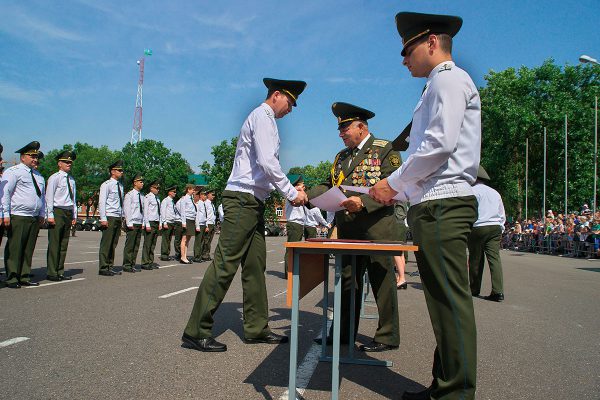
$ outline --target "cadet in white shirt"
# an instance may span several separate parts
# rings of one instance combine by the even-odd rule
[[[123,208],[126,226],[126,240],[123,255],[123,271],[133,273],[139,271],[135,268],[137,255],[143,230],[144,216],[144,210],[142,197],[140,192],[144,185],[144,179],[140,174],[136,174],[133,180],[133,189],[125,195]],[[144,269],[154,269],[151,267],[143,266]]]
[[[123,194],[124,190],[122,185],[119,181],[123,175],[123,161],[119,160],[109,166],[110,178],[101,185],[98,202],[98,207],[100,218],[102,233],[99,252],[99,275],[106,276],[120,275],[122,272],[113,270],[115,250],[118,244],[122,225],[123,205]]]
[[[206,193],[202,190],[203,191],[198,191],[195,195],[197,213],[196,214],[195,225],[196,229],[194,243],[194,253],[193,262],[202,262],[203,238],[206,232],[207,211],[205,203],[206,199]]]
[[[0,146],[0,246],[2,244],[5,229],[4,228],[4,216],[2,204],[2,200],[4,189],[5,182],[2,180],[2,176],[4,169],[4,162],[2,158],[3,147],[1,143]],[[0,274],[1,276],[1,271]]]
[[[266,247],[264,235],[264,200],[275,187],[286,199],[296,205],[303,205],[307,200],[306,194],[295,189],[282,170],[279,161],[279,149],[280,141],[276,121],[292,111],[298,97],[307,84],[301,81],[287,81],[264,78],[264,82],[268,89],[267,98],[261,105],[254,109],[243,123],[238,139],[233,169],[222,197],[225,211],[225,217],[213,260],[205,273],[196,297],[193,309],[182,338],[185,346],[202,351],[226,351],[227,347],[212,337],[213,316],[223,300],[241,262],[242,274],[244,327],[244,339],[246,343],[268,343],[275,344],[287,341],[287,337],[273,334],[268,325],[268,304],[264,273],[266,268]]]
[[[474,225],[468,240],[469,256],[469,271],[471,292],[473,296],[478,296],[481,288],[484,265],[487,257],[491,277],[492,287],[491,294],[483,298],[487,300],[499,302],[504,300],[503,278],[502,265],[499,252],[501,238],[506,220],[504,208],[501,196],[497,191],[486,185],[491,180],[484,168],[480,166],[473,190],[478,202],[478,218]]]
[[[144,198],[144,226],[145,230],[144,235],[144,243],[142,253],[142,268],[147,270],[154,269],[159,269],[158,264],[154,262],[154,252],[158,235],[162,228],[160,221],[161,213],[161,205],[157,195],[160,189],[160,185],[157,179],[149,184],[150,188],[149,191]]]
[[[285,206],[286,226],[287,242],[297,242],[302,240],[304,233],[304,228],[306,221],[306,214],[307,208],[303,206],[301,207],[294,206],[290,201],[286,201]],[[305,187],[302,175],[298,175],[292,182],[297,191],[304,191]],[[284,273],[287,280],[288,276],[288,251],[286,248],[284,263]]]
[[[161,201],[161,222],[162,228],[161,251],[161,255],[160,260],[165,261],[169,261],[170,259],[171,239],[177,230],[179,231],[179,243],[176,238],[175,247],[176,253],[179,251],[181,238],[181,224],[179,211],[175,205],[174,199],[176,195],[177,186],[172,186],[167,189],[167,196]]]
[[[211,245],[214,234],[214,228],[216,220],[215,210],[214,206],[212,202],[214,199],[214,191],[210,190],[206,193],[206,198],[204,201],[204,206],[206,214],[206,226],[202,238],[202,244],[201,261],[211,261],[210,253]]]
[[[317,207],[313,207],[312,209],[306,210],[306,214],[305,235],[305,239],[316,238],[317,236],[317,228],[320,224],[320,226],[327,227],[328,225],[327,221],[322,217],[321,210]]]
[[[223,203],[219,204],[217,211],[218,211],[218,215],[220,223],[223,223],[224,219],[224,218]]]
[[[194,199],[195,185],[191,184],[186,184],[186,192],[180,200],[180,206],[182,229],[181,254],[180,263],[185,264],[190,264],[193,262],[187,258],[187,250],[192,236],[195,236],[196,230],[196,221],[197,207]]]
[[[471,186],[475,181],[480,159],[481,135],[481,105],[478,91],[470,76],[452,61],[452,38],[463,24],[460,17],[402,12],[396,15],[396,24],[404,45],[402,52],[403,62],[413,76],[427,78],[426,86],[414,111],[406,160],[396,172],[373,187],[369,193],[377,200],[388,204],[399,192],[401,201],[409,200],[411,205],[407,216],[415,244],[419,246],[416,256],[429,313],[437,343],[434,355],[432,384],[424,392],[404,392],[403,399],[458,399],[469,400],[475,398],[477,359],[476,328],[468,272],[465,267],[467,239],[477,216],[477,203]]]
[[[71,276],[65,276],[64,271],[64,265],[68,247],[71,227],[76,223],[77,214],[76,195],[76,187],[75,180],[69,173],[76,158],[76,153],[66,150],[57,155],[57,159],[59,171],[50,176],[47,183],[46,192],[46,208],[48,228],[47,271],[47,279],[51,281],[70,280]]]
[[[41,152],[39,150],[40,142],[34,141],[15,152],[20,154],[20,164],[11,167],[4,171],[2,178],[3,186],[2,200],[3,222],[8,235],[4,253],[4,262],[7,275],[6,285],[10,288],[19,288],[23,286],[38,286],[38,283],[31,282],[30,274],[33,254],[40,226],[43,222],[45,213],[45,186],[44,179],[37,169]]]

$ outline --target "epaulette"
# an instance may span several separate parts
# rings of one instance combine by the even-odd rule
[[[390,141],[379,139],[375,139],[372,144],[375,146],[382,147],[386,147],[389,142]]]
[[[449,64],[446,64],[442,65],[438,71],[439,72],[447,71],[452,69],[452,66]]]

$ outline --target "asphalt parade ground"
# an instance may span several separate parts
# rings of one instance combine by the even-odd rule
[[[66,275],[72,276],[72,281],[52,282],[45,280],[47,233],[42,229],[37,243],[33,265],[34,281],[42,283],[39,287],[18,289],[0,288],[0,370],[3,376],[0,399],[287,399],[289,345],[243,344],[242,317],[242,293],[239,272],[215,317],[215,336],[229,347],[226,353],[203,353],[181,347],[181,335],[208,262],[189,264],[159,261],[160,239],[157,244],[156,259],[161,269],[111,277],[98,276],[99,232],[79,232],[71,239],[66,264]],[[506,301],[499,303],[474,298],[478,332],[478,399],[600,399],[600,261],[511,252],[503,250],[502,255]],[[399,399],[404,389],[417,390],[430,384],[434,340],[419,277],[408,275],[409,288],[399,291],[401,344],[399,350],[359,355],[394,362],[392,367],[341,365],[340,399]],[[312,340],[320,335],[322,286],[301,300],[298,385],[304,399],[330,399],[331,364],[317,361],[320,349]],[[286,283],[283,273],[284,237],[268,237],[267,242],[267,273],[271,328],[277,333],[289,334],[291,312],[286,306]],[[376,328],[377,319],[361,319],[357,344],[369,342]],[[114,265],[120,266],[125,236],[121,236]],[[490,292],[489,274],[486,266],[482,295]],[[417,270],[412,253],[407,268],[407,274]],[[376,314],[375,303],[366,303],[366,313]]]

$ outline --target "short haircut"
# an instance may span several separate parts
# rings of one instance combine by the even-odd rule
[[[447,34],[444,33],[440,34],[435,34],[440,44],[440,49],[445,52],[449,54],[453,53],[452,52],[452,37]]]

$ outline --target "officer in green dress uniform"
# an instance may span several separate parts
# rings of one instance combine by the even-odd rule
[[[4,162],[2,158],[3,147],[1,143],[0,145],[0,246],[2,243],[3,239],[5,230],[4,225],[4,214],[2,206],[2,201],[4,186],[4,184],[2,180],[2,176],[4,169]],[[0,275],[2,274],[0,271]]]
[[[71,170],[72,164],[76,158],[76,153],[66,150],[56,156],[59,171],[50,176],[47,183],[46,192],[46,211],[48,226],[47,272],[47,279],[51,281],[70,280],[71,276],[65,276],[64,271],[64,265],[69,242],[71,228],[76,222],[77,215],[76,192],[76,186],[74,178],[69,173]]]
[[[123,210],[126,227],[126,238],[123,255],[123,271],[131,273],[137,272],[136,265],[136,260],[143,230],[144,212],[142,197],[140,192],[144,185],[144,178],[140,174],[136,174],[133,180],[133,188],[125,196],[123,206]],[[152,267],[146,266],[142,266],[143,269],[153,269]]]
[[[110,178],[101,185],[99,193],[98,204],[102,233],[99,252],[99,275],[106,276],[120,275],[122,271],[117,271],[113,270],[115,250],[118,244],[122,225],[123,207],[123,186],[120,181],[123,175],[123,160],[118,160],[109,166]]]
[[[20,164],[8,168],[2,175],[3,189],[2,200],[3,222],[8,235],[4,255],[4,262],[7,275],[6,285],[11,288],[19,288],[23,286],[38,286],[38,283],[31,282],[31,276],[32,258],[40,227],[44,220],[45,212],[45,185],[43,176],[37,171],[40,155],[40,142],[34,141],[16,151],[20,156]]]
[[[160,221],[161,206],[158,196],[160,185],[157,179],[149,183],[149,191],[144,198],[143,206],[144,212],[144,243],[142,253],[142,268],[147,270],[158,269],[158,264],[154,262],[154,252],[158,235],[162,228]]]
[[[392,149],[391,143],[385,140],[376,139],[369,131],[368,122],[375,114],[369,110],[347,103],[337,102],[332,105],[333,114],[338,118],[339,135],[347,147],[336,155],[328,181],[311,189],[308,193],[309,199],[318,196],[333,186],[345,185],[354,186],[372,186],[396,170],[401,164],[399,154]],[[362,277],[367,270],[378,308],[379,316],[379,324],[372,342],[361,346],[361,350],[369,352],[383,351],[397,348],[400,342],[397,297],[392,256],[357,256],[355,312],[355,331],[353,339],[348,337],[350,321],[349,312],[352,279],[351,256],[344,256],[342,276],[343,281],[341,327],[341,342],[353,344],[358,328],[362,291]],[[335,216],[339,239],[362,239],[366,240],[389,239],[396,236],[396,225],[393,207],[380,204],[365,194],[346,192],[347,199],[342,205],[347,209],[337,212]],[[331,343],[331,334],[327,340]]]
[[[477,181],[473,186],[473,190],[478,202],[478,217],[469,236],[468,244],[469,252],[469,272],[471,292],[473,296],[478,296],[481,288],[484,265],[487,257],[491,277],[492,287],[491,294],[483,298],[487,300],[499,302],[504,300],[503,276],[501,259],[499,254],[501,237],[506,219],[502,198],[498,192],[486,184],[490,182],[490,177],[481,165],[478,170]]]
[[[184,346],[201,351],[226,351],[226,345],[218,342],[212,337],[213,317],[224,298],[240,264],[242,269],[243,308],[244,343],[262,343],[277,344],[287,342],[289,338],[271,332],[268,323],[268,304],[265,280],[266,260],[266,246],[264,234],[264,201],[275,188],[288,200],[299,206],[304,204],[307,198],[305,193],[297,191],[282,170],[279,161],[279,136],[276,120],[290,113],[306,83],[302,81],[290,81],[265,78],[264,82],[268,89],[267,97],[262,104],[253,110],[244,122],[239,134],[233,168],[222,196],[225,216],[213,260],[205,273],[197,294],[191,314],[182,338]]]
[[[175,198],[177,190],[177,186],[175,185],[167,188],[167,196],[161,201],[161,217],[162,232],[161,247],[161,254],[160,261],[170,261],[170,256],[171,240],[174,235],[176,236],[175,245],[175,250],[180,249],[181,241],[181,228],[180,215],[175,205]],[[177,240],[176,229],[178,225],[178,242]]]
[[[427,82],[413,113],[407,157],[401,167],[389,177],[370,189],[370,195],[380,202],[387,204],[394,199],[411,202],[407,218],[413,234],[413,241],[419,248],[416,256],[424,293],[437,345],[434,352],[432,372],[433,380],[428,388],[419,392],[404,391],[402,398],[406,400],[422,399],[470,400],[475,398],[477,359],[476,327],[467,267],[467,240],[477,216],[477,203],[471,186],[475,181],[480,160],[481,138],[481,103],[477,88],[468,74],[452,61],[452,38],[459,30],[462,24],[461,17],[405,12],[396,14],[396,27],[403,41],[403,63],[414,77],[427,78]]]

